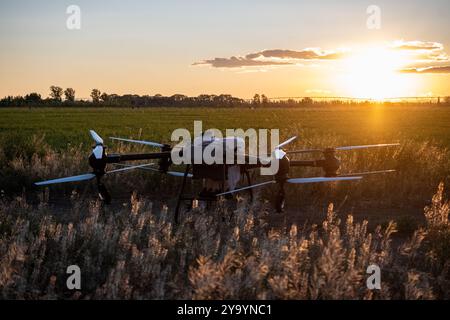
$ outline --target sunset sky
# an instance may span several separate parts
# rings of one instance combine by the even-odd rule
[[[189,95],[226,93],[249,99],[255,93],[263,93],[270,97],[301,96],[344,96],[378,98],[403,96],[450,95],[450,0],[370,1],[351,0],[341,1],[181,1],[47,1],[31,1],[17,0],[0,2],[0,97],[8,95],[22,95],[35,91],[47,97],[50,85],[75,88],[77,98],[88,98],[91,89],[96,88],[108,93],[162,94],[167,95],[178,93]],[[77,4],[81,10],[81,30],[68,30],[66,7]],[[366,23],[369,16],[366,12],[368,5],[377,5],[381,10],[381,29],[368,29]]]

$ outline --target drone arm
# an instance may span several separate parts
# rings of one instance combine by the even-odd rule
[[[291,167],[320,167],[324,166],[324,160],[290,160],[290,163],[289,161]],[[271,163],[263,164],[258,158],[258,163],[254,164],[247,163],[244,165],[247,170],[264,167],[270,167]]]
[[[108,155],[107,158],[107,163],[117,163],[125,161],[151,160],[152,159],[166,159],[170,158],[171,154],[170,152],[157,152],[153,153],[133,154],[116,154]]]

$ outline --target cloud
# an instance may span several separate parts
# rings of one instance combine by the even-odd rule
[[[441,61],[445,61],[449,60],[449,57],[445,51],[442,43],[437,42],[413,41],[409,41],[397,40],[399,41],[394,41],[391,47],[394,49],[409,52],[414,59],[419,60]]]
[[[210,60],[206,60],[194,63],[192,65],[210,65],[216,68],[235,68],[251,66],[258,66],[281,65],[287,65],[292,63],[285,61],[265,61],[250,59],[246,57],[236,57],[234,56],[230,58],[215,58]]]
[[[399,41],[394,41],[393,46],[393,48],[401,50],[424,50],[428,51],[433,50],[443,50],[443,44],[436,42],[413,41],[408,41],[398,40]]]
[[[414,68],[408,68],[400,70],[400,72],[405,73],[417,73],[422,74],[426,73],[441,74],[450,74],[450,66],[428,66],[430,67]]]
[[[243,57],[217,58],[196,62],[192,65],[210,65],[216,68],[234,68],[258,66],[283,65],[291,65],[296,63],[301,60],[330,60],[339,59],[343,57],[345,53],[340,51],[325,51],[315,48],[308,48],[299,51],[278,49],[266,50],[248,54]]]
[[[327,52],[319,49],[313,49],[307,48],[309,49],[304,49],[299,51],[289,50],[276,49],[272,50],[266,50],[255,53],[252,53],[245,56],[249,59],[254,59],[262,57],[267,58],[289,59],[308,60],[333,59],[340,59],[342,52],[335,52],[331,51]]]
[[[429,52],[431,53],[422,54],[414,56],[415,59],[418,60],[438,61],[447,61],[449,60],[449,56],[444,52]]]

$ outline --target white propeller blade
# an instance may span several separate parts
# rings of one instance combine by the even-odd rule
[[[281,149],[281,148],[295,140],[298,137],[294,136],[281,143],[274,148],[273,155],[276,158],[274,159],[281,160],[286,154],[286,152],[282,150]]]
[[[34,183],[38,186],[53,184],[60,183],[72,182],[88,180],[92,179],[96,177],[96,175],[92,173],[87,173],[89,174],[84,174],[76,176],[67,177],[44,181]]]
[[[144,168],[152,165],[154,164],[144,164],[140,165],[132,166],[130,165],[120,169],[116,169],[111,171],[108,171],[106,174],[116,173],[124,171],[136,169],[140,168]]]
[[[85,174],[74,176],[61,178],[50,180],[40,182],[36,182],[35,185],[39,186],[53,184],[71,182],[81,181],[88,180],[95,178],[97,176],[93,173],[87,173],[89,174]],[[125,168],[118,169],[110,171],[109,170],[106,174],[116,173],[129,170],[140,168],[151,165],[149,164],[145,164],[143,165],[133,166],[129,166]]]
[[[140,167],[138,167],[139,169],[157,172],[161,173],[165,173],[156,168],[154,168],[150,167],[155,165],[152,163],[153,164],[148,164],[144,166]],[[185,173],[176,171],[168,171],[166,172],[169,176],[170,175],[178,177],[184,177]],[[131,165],[117,163],[117,164],[114,165],[125,167],[131,167]],[[187,176],[188,178],[192,178],[193,176],[192,174],[188,173]]]
[[[98,145],[102,145],[104,142],[102,138],[93,130],[90,130],[90,132],[91,136],[96,143]]]
[[[275,149],[277,149],[281,148],[295,140],[297,137],[298,136],[294,136],[285,141],[275,147]]]
[[[270,184],[276,183],[276,181],[274,180],[270,180],[272,181],[269,181],[261,183],[248,186],[237,189],[236,189],[229,191],[217,194],[216,196],[220,196],[233,193],[238,192],[249,189],[264,186]]]
[[[368,145],[350,146],[338,147],[334,149],[339,150],[344,150],[361,149],[366,148],[383,147],[394,146],[398,146],[401,144],[397,143],[392,143],[390,144],[380,144]]]
[[[286,152],[280,149],[276,149],[274,152],[274,155],[275,159],[280,160],[286,155]]]
[[[338,175],[341,177],[358,176],[368,175],[377,174],[387,173],[396,172],[396,170],[392,169],[388,169],[390,170],[386,170],[372,171],[366,172],[354,173],[342,174]]]
[[[360,176],[354,176],[350,177],[322,177],[302,178],[292,178],[287,180],[288,183],[300,184],[309,183],[328,182],[337,181],[358,180],[362,179],[362,177]]]
[[[392,143],[388,144],[382,144],[366,145],[352,146],[348,146],[332,148],[330,149],[339,150],[346,150],[361,149],[366,148],[383,147],[394,146],[398,146],[401,144],[397,143]],[[324,149],[308,149],[304,150],[298,150],[290,151],[286,152],[289,154],[308,153],[319,152],[323,152],[326,150]]]
[[[103,147],[102,145],[98,145],[93,149],[93,153],[96,159],[101,159],[103,156]]]
[[[114,137],[110,137],[110,139],[115,140],[128,142],[135,143],[152,146],[157,147],[164,147],[164,145],[159,143],[148,141],[136,140],[130,139],[118,138]]]

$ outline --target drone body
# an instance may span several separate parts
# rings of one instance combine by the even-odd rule
[[[177,205],[175,211],[175,222],[178,222],[179,209],[182,201],[192,200],[215,201],[221,196],[230,196],[234,193],[247,190],[253,199],[252,189],[273,184],[278,184],[278,190],[275,202],[275,207],[278,212],[283,211],[285,194],[284,188],[288,184],[296,184],[356,180],[362,179],[364,175],[391,172],[395,170],[385,170],[359,173],[355,174],[339,174],[340,160],[335,156],[336,151],[378,147],[396,146],[400,144],[382,144],[293,151],[284,151],[283,148],[297,138],[295,136],[276,146],[270,156],[264,159],[239,152],[244,140],[238,137],[212,138],[197,137],[191,146],[179,149],[173,148],[169,145],[149,141],[115,138],[110,139],[160,148],[160,152],[133,154],[106,154],[103,140],[94,130],[89,131],[96,144],[88,159],[93,172],[76,176],[44,181],[35,183],[37,186],[68,182],[88,180],[96,178],[100,197],[107,203],[111,202],[111,197],[102,181],[103,176],[114,173],[136,169],[152,171],[183,178],[180,188]],[[231,152],[233,156],[245,161],[228,163],[224,160],[213,162],[196,157],[199,145],[202,152],[206,149],[215,150],[215,147],[220,146],[225,150],[225,155]],[[252,184],[250,172],[254,169],[270,166],[273,161],[277,161],[278,169],[268,181]],[[290,167],[305,167],[321,167],[324,173],[323,177],[290,178]],[[174,150],[178,155],[188,155],[188,161],[183,172],[169,170],[171,165]],[[188,179],[201,180],[204,188],[196,195],[187,196],[183,193]],[[291,160],[287,155],[302,153],[317,153],[322,153],[323,157],[317,160]],[[126,161],[158,160],[158,163],[151,163],[136,165],[125,164]],[[242,177],[246,178],[246,187],[236,188]],[[122,167],[109,171],[105,170],[110,163]]]

